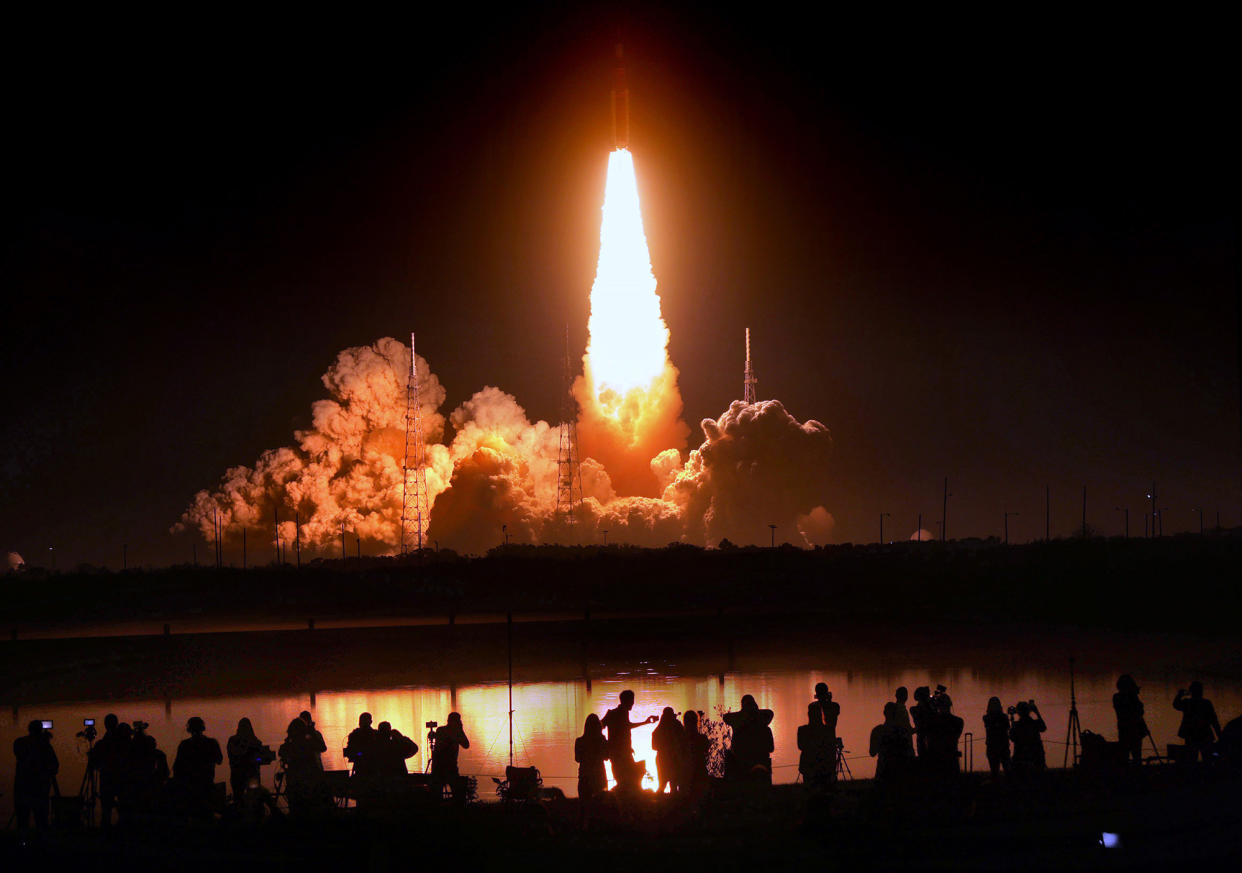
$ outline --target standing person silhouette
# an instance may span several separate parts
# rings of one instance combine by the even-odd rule
[[[308,745],[316,749],[315,760],[315,764],[320,771],[323,771],[322,760],[320,756],[327,751],[326,743],[322,734],[317,728],[310,712],[303,710],[298,716],[307,726]]]
[[[874,727],[870,735],[869,754],[877,759],[875,780],[883,783],[901,780],[909,771],[910,765],[914,758],[914,750],[911,744],[911,734],[907,722],[907,716],[903,714],[901,705],[896,702],[887,702],[883,708],[883,722]]]
[[[230,771],[230,784],[235,802],[240,803],[251,780],[259,781],[261,767],[259,757],[264,745],[255,734],[250,719],[244,717],[239,720],[236,733],[228,739],[226,746]]]
[[[1199,681],[1195,681],[1190,684],[1188,697],[1185,689],[1179,689],[1172,703],[1174,709],[1182,712],[1183,716],[1177,735],[1185,741],[1188,763],[1195,763],[1201,756],[1204,763],[1210,763],[1211,746],[1221,737],[1221,727],[1212,702],[1204,698],[1203,684]]]
[[[708,760],[710,752],[710,739],[700,731],[700,716],[695,710],[687,710],[683,717],[683,728],[685,733],[686,751],[683,763],[684,771],[682,778],[682,785],[692,798],[698,798],[705,792],[709,783]]]
[[[1028,779],[1046,769],[1045,753],[1041,735],[1046,729],[1046,724],[1033,701],[1020,701],[1015,708],[1016,717],[1011,724],[1010,737],[1013,743],[1012,764],[1014,776]]]
[[[285,740],[278,749],[278,755],[285,767],[287,800],[291,814],[298,815],[331,807],[331,795],[324,780],[324,773],[320,760],[319,744],[303,718],[292,719],[288,727]]]
[[[575,761],[579,764],[578,777],[578,795],[581,801],[587,801],[607,791],[607,781],[605,762],[608,758],[608,742],[604,736],[600,718],[592,712],[586,717],[582,735],[575,740]]]
[[[1007,776],[1009,772],[1011,760],[1009,732],[1010,726],[1004,710],[998,697],[993,696],[988,701],[986,711],[982,719],[985,729],[987,759],[993,780],[998,779],[1002,772]]]
[[[895,717],[901,721],[905,728],[905,735],[910,747],[910,757],[914,755],[914,728],[907,704],[909,697],[908,689],[904,686],[900,686],[895,690],[894,697],[897,713]]]
[[[740,711],[723,714],[723,720],[732,730],[732,740],[726,761],[726,778],[732,781],[752,781],[770,784],[772,767],[771,754],[774,750],[774,740],[770,725],[774,716],[773,710],[759,709],[754,696],[747,694],[742,697]]]
[[[121,736],[118,717],[114,714],[110,713],[105,716],[104,723],[105,729],[104,734],[95,744],[88,754],[88,765],[99,775],[99,796],[101,807],[101,826],[108,830],[112,824],[112,812],[116,806],[123,782],[123,772],[126,760],[130,753],[129,744]]]
[[[815,685],[815,702],[819,704],[822,714],[824,726],[830,735],[834,744],[837,737],[837,726],[841,710],[840,704],[832,700],[833,696],[826,683],[820,682]]]
[[[825,791],[834,780],[836,766],[836,755],[835,736],[828,728],[824,721],[820,702],[813,702],[807,706],[807,723],[797,728],[797,744],[800,752],[798,769],[806,785],[814,791]]]
[[[686,738],[682,724],[677,720],[675,712],[671,707],[665,707],[653,733],[652,746],[656,753],[657,783],[656,794],[662,794],[667,786],[671,794],[679,793],[681,789],[682,760],[685,755]]]
[[[173,766],[173,780],[180,790],[187,803],[188,811],[201,816],[211,816],[213,795],[215,767],[223,762],[223,757],[218,741],[205,736],[205,724],[202,718],[195,716],[188,719],[186,729],[191,737],[180,742]]]
[[[1126,759],[1136,764],[1143,764],[1142,742],[1149,731],[1144,718],[1144,707],[1139,697],[1140,688],[1130,674],[1122,674],[1116,682],[1117,691],[1113,696],[1113,707],[1116,714],[1119,744]]]
[[[377,773],[378,763],[375,753],[377,742],[377,732],[372,726],[373,718],[370,712],[362,712],[358,720],[358,727],[351,731],[347,738],[343,753],[353,766],[353,774],[365,780]]]
[[[14,803],[19,835],[19,844],[24,845],[27,839],[28,822],[32,818],[36,828],[41,831],[48,827],[50,800],[49,796],[53,780],[59,769],[58,759],[51,744],[51,734],[43,728],[42,720],[35,720],[28,723],[27,736],[17,738],[12,745],[16,761],[14,776]]]
[[[444,786],[449,786],[455,803],[466,803],[466,785],[459,772],[458,761],[460,749],[469,748],[470,742],[465,732],[462,717],[459,712],[450,712],[445,723],[435,729],[431,757],[431,784],[442,792]]]
[[[930,690],[928,686],[920,686],[915,689],[913,695],[916,702],[909,712],[912,719],[915,733],[915,744],[919,760],[925,759],[929,752],[929,745],[932,741],[936,711],[931,702]]]
[[[655,723],[659,719],[653,715],[640,722],[629,722],[629,714],[634,705],[635,697],[633,690],[623,690],[619,696],[619,706],[608,710],[601,722],[608,733],[608,756],[612,763],[613,775],[617,783],[617,788],[623,792],[636,792],[641,790],[642,777],[645,772],[645,765],[634,761],[631,732],[633,728]]]

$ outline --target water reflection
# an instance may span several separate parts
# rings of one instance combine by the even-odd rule
[[[684,676],[672,665],[595,673],[594,680],[519,683],[513,687],[515,763],[539,767],[547,785],[559,787],[572,797],[577,792],[573,744],[588,713],[604,714],[627,687],[637,693],[632,722],[671,706],[680,714],[690,707],[710,715],[738,707],[742,694],[753,694],[761,707],[774,710],[774,782],[794,782],[797,777],[796,733],[817,682],[826,682],[842,708],[837,733],[843,738],[855,779],[874,775],[874,761],[866,754],[869,735],[896,686],[947,685],[955,709],[977,741],[975,768],[984,768],[982,716],[989,696],[998,695],[1006,706],[1034,697],[1050,728],[1045,736],[1049,765],[1061,766],[1068,715],[1069,676],[1036,670],[1001,675],[963,670],[934,675],[919,670],[746,672]],[[426,721],[444,722],[449,711],[460,711],[472,745],[460,754],[461,772],[479,777],[481,797],[491,797],[490,776],[502,776],[509,755],[508,690],[504,682],[459,686],[423,686],[281,695],[65,703],[28,709],[11,708],[4,736],[6,754],[0,760],[0,777],[7,788],[13,781],[12,741],[32,718],[54,719],[54,746],[61,762],[61,792],[74,793],[83,777],[87,746],[74,737],[86,716],[102,721],[108,711],[126,721],[142,719],[171,760],[189,717],[199,715],[222,745],[243,716],[250,718],[259,738],[275,747],[282,740],[288,723],[303,709],[310,710],[327,743],[326,769],[346,769],[341,747],[361,712],[368,711],[419,742],[421,752],[408,763],[413,770],[426,768]],[[1115,675],[1078,676],[1078,701],[1083,729],[1116,738],[1111,699]],[[1160,745],[1175,741],[1180,715],[1170,707],[1173,696],[1185,683],[1181,676],[1142,681],[1149,727]],[[1207,696],[1213,699],[1223,722],[1242,712],[1242,681],[1208,681]],[[651,747],[652,725],[632,732],[636,759],[648,763],[647,787],[654,787],[655,757]],[[0,799],[0,812],[6,820],[12,811],[8,791]],[[263,767],[262,781],[271,788],[274,767]],[[227,780],[227,766],[217,769],[217,781]]]

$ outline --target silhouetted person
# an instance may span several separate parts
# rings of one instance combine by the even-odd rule
[[[1022,701],[1015,706],[1015,715],[1010,726],[1010,738],[1013,744],[1012,757],[1012,766],[1015,777],[1029,777],[1046,769],[1045,753],[1041,734],[1046,731],[1046,725],[1033,701]]]
[[[604,762],[609,758],[608,741],[604,736],[601,720],[596,714],[592,713],[586,717],[582,735],[575,740],[574,758],[579,765],[578,776],[578,795],[581,800],[586,801],[607,791],[607,778]]]
[[[353,766],[353,771],[356,776],[365,777],[373,775],[377,772],[377,762],[375,752],[377,732],[372,726],[372,715],[368,712],[364,712],[359,716],[358,727],[349,733],[343,755]]]
[[[770,726],[774,713],[770,710],[760,710],[753,696],[747,694],[742,697],[740,711],[724,713],[723,721],[732,728],[732,741],[726,757],[726,778],[732,781],[757,781],[771,783],[771,754],[774,750],[774,740]]]
[[[454,801],[465,802],[465,786],[458,769],[458,758],[460,749],[469,748],[470,742],[464,730],[461,714],[451,711],[445,724],[436,728],[431,756],[431,773],[433,786],[441,787],[447,785],[451,789]]]
[[[952,713],[952,701],[943,690],[943,686],[938,686],[936,694],[930,698],[931,712],[927,745],[928,763],[933,773],[942,776],[948,776],[960,772],[960,753],[957,748],[964,726],[964,720]]]
[[[141,812],[148,812],[153,810],[169,777],[169,766],[164,752],[158,749],[155,738],[146,733],[149,724],[140,720],[135,720],[126,763],[126,775],[123,781],[126,807]]]
[[[639,722],[629,722],[629,714],[634,705],[634,691],[626,690],[620,693],[618,706],[607,711],[601,722],[608,733],[608,756],[612,763],[613,775],[617,783],[617,788],[623,791],[641,791],[641,781],[646,766],[635,761],[633,755],[631,732],[633,728],[655,723],[658,719],[655,715]]]
[[[656,754],[657,782],[656,794],[663,793],[667,785],[671,793],[678,793],[681,789],[681,779],[686,741],[683,727],[676,717],[675,711],[670,707],[665,707],[652,736],[652,746]]]
[[[277,750],[285,770],[285,787],[290,813],[297,815],[330,805],[330,798],[327,791],[320,759],[319,742],[305,721],[300,717],[292,720],[288,726],[285,740]]]
[[[50,803],[49,796],[53,780],[59,769],[58,759],[51,744],[51,734],[43,729],[41,720],[29,721],[27,735],[14,740],[13,748],[16,761],[14,776],[14,803],[20,841],[24,843],[29,820],[33,818],[35,827],[41,830],[48,826]]]
[[[904,725],[907,739],[910,745],[910,756],[914,756],[914,727],[907,704],[909,697],[908,689],[904,686],[900,686],[895,690],[894,697],[895,703],[898,709],[897,716]]]
[[[877,781],[887,782],[903,777],[908,771],[915,754],[911,741],[911,730],[908,723],[908,714],[899,702],[887,702],[883,708],[883,722],[873,728],[870,737],[869,754],[877,759],[876,776]]]
[[[919,758],[924,758],[928,753],[928,744],[932,737],[935,710],[930,701],[930,689],[926,686],[920,686],[915,689],[913,696],[916,702],[914,706],[910,708],[909,713],[913,723],[916,750]]]
[[[952,709],[952,699],[948,694],[945,686],[941,685],[937,685],[936,689],[930,700],[932,706],[937,712],[944,713],[949,713]]]
[[[378,775],[385,777],[403,777],[409,773],[405,761],[418,753],[418,745],[411,739],[403,735],[391,726],[389,722],[385,721],[379,724],[375,743]]]
[[[326,743],[322,734],[316,727],[315,723],[309,711],[301,711],[298,717],[307,725],[308,731],[308,737],[311,746],[317,748],[316,759],[316,764],[321,772],[323,769],[322,761],[319,756],[327,751]]]
[[[986,752],[988,762],[993,780],[1003,773],[1008,776],[1011,760],[1009,732],[1010,724],[999,698],[994,696],[988,700],[987,708],[982,720],[985,728]]]
[[[1179,689],[1173,701],[1173,708],[1183,713],[1182,721],[1177,734],[1185,743],[1188,762],[1194,763],[1201,757],[1205,763],[1210,762],[1210,753],[1212,745],[1221,737],[1221,727],[1215,710],[1211,701],[1204,698],[1204,690],[1201,682],[1195,681],[1190,684],[1188,697],[1185,689]]]
[[[101,826],[106,829],[111,827],[113,810],[116,806],[123,786],[126,761],[130,751],[128,741],[124,739],[118,729],[119,721],[115,714],[109,713],[104,718],[104,733],[94,745],[88,756],[88,765],[98,774],[99,790],[99,797],[101,808]]]
[[[1139,686],[1129,674],[1123,674],[1116,682],[1117,691],[1113,696],[1113,707],[1116,714],[1119,742],[1124,756],[1136,764],[1141,764],[1143,759],[1142,742],[1149,731],[1144,718],[1144,708],[1139,696]]]
[[[683,727],[685,739],[685,756],[683,762],[684,769],[682,779],[683,788],[690,793],[690,797],[699,797],[709,783],[708,761],[710,753],[710,739],[701,732],[699,713],[689,709],[683,716]]]
[[[800,752],[799,759],[799,770],[806,785],[814,790],[824,790],[834,781],[836,765],[836,734],[828,728],[824,721],[821,702],[813,702],[807,706],[807,723],[797,729],[797,744]]]
[[[203,719],[196,716],[188,720],[186,730],[191,736],[180,743],[173,765],[173,779],[192,812],[207,815],[211,812],[215,767],[223,762],[223,757],[219,744],[215,739],[204,736],[205,726]]]
[[[225,743],[230,770],[230,784],[235,802],[240,802],[252,779],[257,785],[260,780],[260,758],[264,745],[255,734],[250,719],[243,717],[238,721],[237,732]]]
[[[833,696],[826,683],[820,682],[815,685],[815,701],[820,705],[824,725],[833,738],[834,744],[837,736],[837,726],[840,714],[840,704],[833,701]]]

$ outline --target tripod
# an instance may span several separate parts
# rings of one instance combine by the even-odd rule
[[[843,747],[843,742],[839,737],[836,742],[835,753],[835,775],[838,780],[852,780],[852,773],[845,755],[846,751]]]
[[[81,812],[83,824],[88,827],[94,825],[94,810],[99,797],[99,774],[95,763],[91,760],[94,742],[93,738],[87,737],[88,746],[87,759],[87,766],[79,790],[79,797],[82,803]],[[108,827],[111,822],[102,822],[103,826]],[[104,807],[108,812],[110,818],[111,811],[110,807]]]
[[[1076,660],[1071,656],[1070,663],[1071,699],[1068,720],[1067,735],[1065,745],[1065,753],[1063,761],[1063,768],[1071,765],[1077,768],[1080,758],[1079,751],[1081,743],[1081,736],[1079,716],[1076,704],[1076,696],[1074,666]]]

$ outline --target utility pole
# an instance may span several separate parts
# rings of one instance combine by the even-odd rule
[[[578,409],[572,391],[572,371],[569,349],[569,328],[566,324],[565,333],[564,364],[564,376],[562,386],[562,403],[558,450],[557,517],[572,529],[576,523],[583,496],[583,491],[576,424]]]
[[[879,516],[879,542],[882,546],[884,543],[884,518],[892,515],[887,512],[881,512]]]
[[[945,542],[947,538],[947,502],[950,495],[948,488],[948,480],[946,476],[944,481],[941,532],[941,543]]]
[[[777,525],[769,523],[771,540],[770,545],[773,549],[775,545],[775,532]]]
[[[1157,499],[1156,484],[1153,479],[1151,489],[1146,495],[1150,502],[1150,511],[1151,519],[1150,536],[1154,538],[1156,535],[1156,520],[1157,516],[1156,501]]]
[[[280,545],[279,522],[279,508],[278,505],[274,507],[274,526],[275,532],[274,537],[275,559],[277,566],[281,564]]]
[[[602,529],[603,538],[603,542],[604,546],[607,546],[608,529]]]
[[[1050,486],[1046,484],[1045,491],[1045,541],[1050,541]]]
[[[340,530],[342,553],[342,561],[345,562],[347,557],[346,552],[346,542],[345,523],[343,517],[340,524]]]
[[[1087,498],[1087,486],[1084,484],[1082,491],[1082,535],[1083,539],[1087,539],[1088,532],[1086,516]]]
[[[916,537],[918,542],[923,542],[922,531],[922,514],[921,511],[918,515],[918,521],[916,531]]]
[[[297,569],[300,569],[300,513],[295,511],[295,557]]]
[[[1009,537],[1008,520],[1010,516],[1017,516],[1021,513],[1015,512],[1004,511],[1004,544],[1009,545]]]

